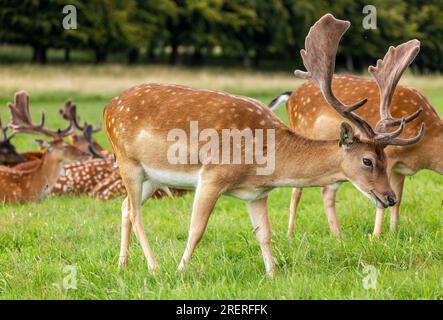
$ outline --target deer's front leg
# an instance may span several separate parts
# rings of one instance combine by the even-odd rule
[[[390,175],[390,183],[393,190],[396,195],[397,199],[396,204],[392,208],[391,216],[390,229],[392,231],[396,229],[398,223],[399,211],[401,203],[405,177],[394,172]],[[376,215],[376,219],[373,234],[378,237],[381,235],[383,219],[384,217],[384,213],[385,209],[377,208]]]
[[[374,228],[373,235],[377,237],[380,237],[381,234],[383,221],[385,209],[379,208],[377,208],[376,211],[376,216]]]
[[[394,231],[396,229],[398,222],[400,206],[402,198],[405,177],[394,172],[393,173],[390,180],[391,186],[396,195],[397,199],[397,200],[396,204],[392,207],[391,216],[390,227],[390,231]]]
[[[330,186],[326,186],[322,188],[322,194],[324,206],[328,221],[331,233],[336,236],[340,236],[340,228],[338,218],[336,212],[336,195],[338,187],[337,185],[332,185]]]
[[[288,235],[290,236],[293,234],[297,212],[299,204],[302,194],[303,188],[293,188],[292,193],[290,207],[290,212],[288,226]]]
[[[205,231],[210,215],[212,212],[217,200],[221,193],[221,188],[215,183],[211,183],[208,181],[200,180],[196,189],[194,199],[191,219],[187,244],[182,258],[177,271],[183,271],[190,259],[195,248],[201,239]]]
[[[267,274],[270,276],[273,276],[275,268],[275,264],[274,259],[272,255],[271,242],[271,234],[269,221],[268,216],[267,197],[253,201],[247,203],[247,208],[256,236],[261,248],[262,253]]]

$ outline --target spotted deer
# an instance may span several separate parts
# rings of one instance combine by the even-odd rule
[[[155,270],[157,263],[144,231],[140,206],[161,186],[195,189],[195,193],[187,244],[178,268],[181,272],[187,266],[193,252],[202,237],[217,200],[222,195],[230,195],[245,201],[262,253],[267,274],[274,274],[274,261],[271,250],[271,234],[268,217],[267,200],[269,191],[277,187],[303,187],[333,184],[339,181],[350,180],[380,207],[393,206],[396,202],[395,194],[391,188],[386,173],[386,158],[384,147],[391,143],[399,144],[398,136],[404,130],[405,120],[401,121],[399,129],[390,133],[377,132],[353,111],[364,105],[365,100],[346,106],[338,101],[331,91],[330,84],[335,69],[335,58],[339,41],[344,33],[350,27],[350,22],[336,19],[327,13],[310,30],[306,40],[306,50],[302,50],[302,57],[308,73],[296,72],[307,79],[309,75],[320,88],[332,109],[355,125],[358,133],[348,124],[342,124],[338,140],[312,140],[297,134],[279,120],[270,109],[256,100],[223,92],[163,84],[144,84],[127,90],[109,102],[104,109],[104,128],[117,159],[121,175],[128,194],[122,205],[122,218],[121,241],[119,264],[124,267],[127,263],[130,234],[132,228],[140,243],[150,270]],[[229,138],[226,144],[217,139],[233,132],[242,133],[243,137],[234,144]],[[246,150],[239,164],[232,160],[234,150]],[[245,141],[249,137],[253,137],[254,146],[253,153]],[[375,165],[371,170],[361,159],[372,159]],[[245,160],[251,153],[256,156],[250,163]],[[208,147],[209,140],[216,141]]]
[[[95,187],[100,184],[110,176],[118,169],[112,156],[103,151],[99,152],[93,146],[92,138],[88,137],[89,143],[88,147],[81,145],[78,149],[83,151],[85,148],[91,154],[95,156],[99,155],[99,157],[90,158],[64,165],[64,175],[59,178],[55,184],[51,194],[68,194],[73,195],[90,194]],[[73,146],[78,147],[74,142]],[[86,127],[86,132],[88,127]]]
[[[12,167],[0,166],[0,201],[11,203],[20,202],[37,201],[43,199],[50,191],[62,172],[63,166],[67,162],[86,159],[89,155],[83,152],[71,145],[63,141],[63,137],[67,136],[71,133],[73,128],[72,124],[62,130],[52,131],[44,127],[44,112],[40,125],[33,125],[29,111],[29,96],[22,91],[15,94],[15,104],[9,104],[11,115],[11,120],[10,127],[14,133],[28,133],[48,136],[54,140],[48,142],[41,140],[37,140],[41,148],[46,150],[41,159],[31,161]]]
[[[407,146],[391,145],[386,148],[387,164],[387,171],[391,185],[397,197],[397,202],[392,209],[390,227],[393,231],[397,226],[405,176],[413,175],[423,169],[429,169],[443,175],[443,122],[424,95],[412,88],[404,86],[399,86],[388,95],[383,94],[386,85],[379,76],[383,72],[390,72],[388,63],[394,59],[402,63],[397,65],[397,76],[391,81],[393,88],[398,81],[403,71],[412,60],[412,56],[403,55],[406,60],[398,60],[405,46],[389,49],[383,61],[379,61],[370,71],[374,75],[375,80],[349,75],[335,76],[331,85],[340,100],[346,103],[362,97],[367,97],[368,101],[365,108],[359,109],[356,113],[367,120],[372,125],[378,124],[384,132],[392,124],[398,124],[401,117],[412,114],[414,119],[409,118],[411,123],[400,137],[409,139],[420,133],[425,123],[427,132],[421,142]],[[337,124],[342,120],[329,110],[328,103],[314,84],[310,80],[293,92],[285,93],[274,100],[271,104],[272,108],[288,100],[287,110],[290,126],[296,132],[307,137],[318,139],[333,139],[337,133]],[[323,201],[331,232],[336,235],[341,234],[335,206],[336,200],[337,185],[327,185],[322,188]],[[289,235],[293,233],[297,210],[302,193],[302,188],[294,188],[292,193],[288,231]],[[373,234],[379,237],[381,233],[385,208],[377,208],[375,224]],[[380,104],[383,108],[379,112]]]
[[[68,100],[64,103],[64,108],[60,109],[60,113],[63,118],[73,124],[74,129],[70,134],[73,146],[84,152],[89,153],[94,157],[68,164],[64,165],[64,175],[59,178],[52,189],[52,194],[66,194],[75,195],[88,194],[97,185],[109,176],[113,171],[117,170],[114,161],[112,154],[106,151],[93,139],[92,134],[100,130],[99,126],[94,127],[89,124],[80,125],[78,116],[76,106],[73,102]],[[77,130],[79,130],[83,133],[78,136]]]

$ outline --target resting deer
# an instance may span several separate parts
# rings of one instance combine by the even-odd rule
[[[369,69],[376,81],[353,76],[338,76],[334,78],[333,87],[338,93],[338,98],[346,102],[361,96],[368,97],[367,107],[358,111],[359,115],[367,119],[373,125],[377,123],[379,130],[386,131],[393,125],[398,125],[399,120],[394,117],[401,117],[409,113],[414,114],[406,119],[412,123],[401,136],[409,139],[423,129],[423,124],[427,125],[427,133],[421,142],[408,147],[398,146],[391,146],[386,149],[387,160],[387,171],[392,186],[397,196],[397,204],[392,208],[391,223],[391,230],[395,229],[397,224],[405,176],[414,174],[423,169],[431,169],[443,175],[443,156],[439,150],[443,150],[443,123],[435,110],[421,93],[411,88],[399,86],[394,93],[395,87],[404,71],[412,61],[415,56],[408,49],[407,45],[415,46],[418,53],[419,43],[414,41],[394,48],[390,48],[383,61],[378,61],[377,66]],[[289,99],[287,109],[290,126],[298,133],[311,138],[332,139],[336,131],[334,126],[341,120],[328,110],[327,103],[315,86],[311,82],[307,82],[295,91],[283,94],[274,100],[269,107],[273,108]],[[334,235],[339,235],[340,230],[335,208],[337,186],[325,186],[322,190],[323,200],[331,231]],[[302,188],[294,188],[292,195],[288,231],[289,235],[293,232],[297,208],[302,194]],[[376,219],[373,233],[378,237],[381,233],[384,208],[377,208]],[[384,81],[383,74],[391,73],[396,76]],[[395,65],[391,65],[391,61],[401,61]],[[389,95],[383,94],[391,86]]]
[[[83,137],[79,138],[87,141],[86,147],[82,141],[80,145],[74,143],[73,146],[84,152],[88,152],[95,157],[64,165],[64,175],[59,178],[52,189],[52,194],[66,194],[75,195],[88,194],[99,184],[114,172],[117,170],[114,159],[111,155],[108,156],[105,152],[96,150],[91,136],[92,127],[90,125],[86,125],[83,129]]]
[[[141,205],[161,186],[196,189],[187,244],[178,269],[183,271],[205,230],[211,213],[219,197],[225,194],[244,200],[261,248],[267,273],[272,276],[274,269],[274,261],[271,251],[271,234],[268,217],[267,200],[268,192],[277,187],[301,187],[327,185],[346,180],[351,181],[380,207],[393,206],[396,202],[395,194],[391,188],[386,173],[386,158],[383,148],[389,144],[410,143],[419,141],[423,133],[412,141],[401,141],[396,138],[404,129],[406,123],[403,119],[398,130],[391,133],[379,133],[353,112],[367,101],[363,100],[349,106],[342,105],[331,92],[330,85],[335,66],[335,58],[339,40],[351,24],[347,21],[338,20],[329,14],[322,17],[310,30],[306,40],[306,50],[302,50],[302,57],[308,73],[298,73],[305,77],[309,76],[319,85],[329,104],[339,114],[353,123],[360,132],[354,134],[354,129],[348,124],[341,124],[340,140],[330,141],[309,139],[295,133],[282,122],[264,105],[255,100],[222,92],[191,88],[177,85],[147,84],[131,88],[109,102],[104,111],[104,127],[117,159],[123,181],[128,193],[122,207],[122,230],[119,265],[124,266],[127,262],[131,225],[139,240],[150,270],[154,270],[157,264],[145,234],[142,222]],[[208,145],[202,141],[217,141],[219,137],[234,135],[230,130],[242,135],[235,145],[218,141],[208,149]],[[251,162],[245,161],[252,153],[245,141],[253,135],[255,159]],[[235,150],[246,150],[240,163],[231,160]],[[369,168],[367,161],[373,161],[373,168]],[[195,131],[200,133],[196,139]]]
[[[74,129],[70,134],[73,146],[84,152],[88,152],[95,158],[89,158],[82,161],[64,165],[64,175],[58,179],[52,191],[52,194],[68,194],[75,195],[86,194],[92,190],[95,186],[108,176],[115,170],[114,161],[112,155],[108,153],[92,138],[92,134],[100,130],[99,126],[94,127],[86,123],[82,127],[79,123],[77,115],[76,105],[69,100],[64,103],[64,108],[60,109],[60,113],[64,119],[73,124]],[[83,132],[81,135],[77,135],[75,128]]]
[[[10,126],[14,133],[27,133],[44,135],[52,138],[53,140],[49,142],[38,140],[40,147],[46,151],[41,159],[18,165],[12,168],[0,166],[0,201],[7,202],[17,202],[38,201],[45,197],[50,191],[62,172],[63,165],[71,161],[88,159],[89,155],[83,152],[71,145],[63,141],[63,137],[68,136],[72,131],[73,127],[71,123],[66,129],[56,131],[52,131],[44,127],[44,112],[42,115],[42,120],[40,125],[35,125],[32,123],[29,111],[29,98],[25,92],[18,92],[15,96],[15,104],[9,104],[12,118]]]

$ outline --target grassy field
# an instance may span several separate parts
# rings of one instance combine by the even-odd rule
[[[271,299],[374,299],[443,299],[443,177],[431,172],[422,172],[407,179],[398,232],[388,233],[389,215],[385,217],[384,235],[379,239],[371,239],[375,209],[368,200],[347,183],[339,192],[337,209],[341,220],[342,236],[338,239],[330,236],[318,189],[305,190],[294,237],[290,241],[286,235],[290,189],[277,189],[270,194],[270,217],[273,234],[273,248],[278,267],[274,279],[266,278],[259,248],[243,203],[238,200],[226,197],[220,199],[212,216],[204,238],[197,249],[188,272],[179,275],[175,271],[185,247],[192,202],[192,193],[180,198],[149,201],[144,205],[143,214],[147,234],[161,267],[155,277],[149,274],[139,245],[133,236],[128,268],[122,271],[117,268],[120,231],[120,213],[121,199],[103,202],[87,198],[53,197],[42,202],[23,205],[0,205],[0,299],[169,299],[180,298]],[[181,83],[202,87],[218,88],[254,97],[267,103],[280,92],[295,88],[298,83],[290,74],[245,72],[218,69],[202,70],[171,69],[156,67],[139,67],[127,68],[116,66],[88,67],[64,67],[2,66],[0,70],[0,116],[7,121],[6,102],[12,101],[15,90],[24,89],[30,93],[32,114],[36,117],[40,111],[46,110],[48,126],[55,128],[65,124],[57,114],[65,99],[70,98],[76,102],[82,119],[92,122],[102,122],[102,109],[108,100],[130,85],[146,81]],[[443,115],[442,77],[429,78],[408,76],[405,82],[420,88]],[[19,136],[14,140],[21,151],[35,148],[31,136]],[[375,289],[365,289],[364,283],[371,274],[365,272],[367,266],[373,266],[376,273]],[[65,289],[63,283],[75,277],[77,289]],[[108,145],[103,132],[96,135],[99,142]],[[277,112],[285,119],[283,107]]]

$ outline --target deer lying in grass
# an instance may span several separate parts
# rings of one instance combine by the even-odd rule
[[[89,192],[106,179],[112,172],[117,170],[114,165],[112,154],[102,149],[101,146],[92,139],[92,133],[96,132],[100,129],[87,124],[80,126],[76,117],[76,106],[70,101],[66,101],[64,109],[60,110],[61,115],[78,129],[82,130],[82,134],[78,135],[74,129],[69,135],[73,142],[72,144],[81,151],[88,152],[96,158],[89,158],[84,161],[76,161],[73,163],[64,164],[63,169],[64,174],[60,176],[52,189],[51,194],[84,194]],[[44,152],[28,152],[21,154],[17,154],[14,147],[10,142],[12,135],[4,143],[5,147],[0,158],[0,159],[9,159],[9,161],[0,162],[1,165],[5,165],[12,167],[16,170],[28,170],[34,168],[39,165],[39,161],[44,156]],[[3,132],[5,133],[6,127]]]
[[[38,140],[40,147],[46,151],[41,159],[24,163],[11,168],[0,165],[0,201],[13,203],[17,202],[38,201],[45,197],[50,191],[62,172],[63,165],[71,161],[82,160],[86,159],[90,156],[71,145],[63,141],[63,137],[68,136],[72,131],[72,123],[65,130],[52,131],[44,127],[44,114],[42,114],[42,120],[40,125],[34,125],[32,123],[29,111],[29,98],[25,92],[18,92],[15,96],[15,104],[9,104],[12,118],[10,126],[14,133],[28,133],[45,135],[54,139],[49,142]]]
[[[68,194],[75,195],[86,194],[92,190],[95,186],[112,173],[114,169],[114,162],[111,154],[107,152],[92,138],[92,134],[100,130],[99,126],[94,127],[86,123],[82,127],[79,123],[77,115],[76,105],[70,101],[66,101],[63,109],[60,109],[60,113],[64,119],[73,124],[74,129],[70,134],[73,146],[84,152],[89,152],[93,157],[64,166],[64,175],[58,179],[52,191],[52,194]],[[81,130],[82,134],[78,135],[75,129]]]
[[[267,194],[276,187],[300,187],[326,185],[346,180],[351,181],[380,207],[393,206],[397,201],[386,174],[386,156],[383,150],[389,144],[411,144],[420,140],[423,133],[412,141],[402,141],[397,138],[405,128],[405,120],[401,121],[399,129],[391,133],[379,133],[354,112],[367,101],[363,100],[347,107],[336,99],[331,90],[330,83],[334,72],[336,52],[340,38],[350,25],[349,21],[340,21],[329,14],[324,16],[310,29],[302,55],[308,73],[296,73],[306,78],[311,77],[320,88],[332,108],[355,125],[359,133],[354,133],[354,129],[348,124],[341,124],[340,139],[335,141],[311,140],[295,133],[285,125],[264,105],[252,99],[220,92],[173,85],[147,84],[129,89],[108,103],[104,112],[104,125],[109,140],[116,155],[122,178],[128,193],[122,207],[122,231],[119,265],[124,266],[127,262],[131,226],[140,242],[150,270],[155,270],[157,264],[145,234],[142,222],[141,205],[161,186],[196,189],[187,244],[178,269],[183,271],[204,232],[217,200],[223,194],[230,195],[246,201],[248,211],[261,248],[267,273],[272,276],[274,269],[274,261],[271,250],[271,235],[268,217]],[[236,150],[246,150],[240,163],[230,160]],[[253,162],[247,162],[252,150],[245,141],[252,136],[254,144]],[[237,143],[230,143],[235,132],[244,134]],[[228,136],[227,143],[218,141],[218,137]]]
[[[333,88],[338,94],[338,98],[345,102],[364,96],[368,98],[367,107],[360,109],[357,113],[366,119],[373,125],[377,123],[390,125],[399,123],[398,118],[402,117],[409,113],[417,115],[416,120],[412,121],[407,130],[401,136],[405,138],[414,137],[421,129],[421,123],[425,123],[427,127],[427,133],[421,142],[408,147],[396,146],[389,146],[386,150],[387,160],[387,170],[391,185],[397,196],[397,204],[392,208],[390,228],[394,230],[397,226],[405,176],[413,175],[423,169],[429,169],[443,175],[443,122],[429,102],[421,93],[414,89],[399,85],[393,96],[387,97],[381,101],[378,88],[383,89],[384,85],[379,76],[383,68],[388,68],[387,61],[397,55],[402,46],[389,50],[383,61],[378,63],[376,68],[371,68],[371,73],[376,77],[376,81],[348,75],[334,77]],[[312,82],[307,82],[295,91],[284,94],[275,99],[271,106],[273,108],[289,99],[287,109],[290,126],[298,133],[310,138],[323,139],[333,139],[337,133],[336,125],[342,120],[329,110],[328,104]],[[335,207],[337,186],[325,186],[322,190],[323,200],[331,231],[334,235],[339,235],[340,229]],[[295,188],[292,194],[288,234],[293,233],[297,209],[302,193],[302,188]],[[378,207],[373,234],[380,237],[382,229],[382,223],[385,209]],[[398,76],[393,84],[397,83],[403,70],[398,68]],[[407,68],[407,61],[401,66]],[[378,112],[380,104],[384,107]],[[423,110],[418,116],[417,110]]]

